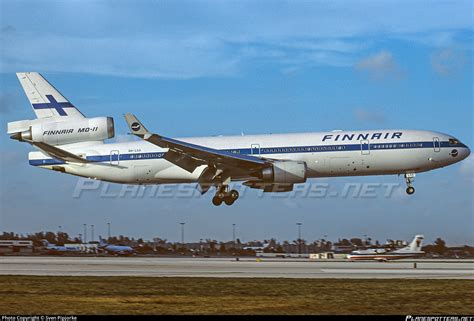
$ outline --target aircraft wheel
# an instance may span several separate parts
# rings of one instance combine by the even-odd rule
[[[236,199],[234,199],[230,197],[225,197],[224,200],[225,204],[229,206],[233,204],[235,200]]]
[[[238,199],[239,195],[238,191],[234,190],[231,190],[224,198],[224,200],[225,204],[230,206],[231,205]]]
[[[214,196],[212,200],[212,203],[216,206],[220,206],[222,203],[223,199],[217,196]]]
[[[412,195],[415,191],[415,190],[414,188],[410,186],[411,187],[407,187],[406,192],[408,195]]]
[[[239,195],[239,194],[237,190],[231,190],[229,194],[229,197],[234,200],[234,201],[238,199]]]

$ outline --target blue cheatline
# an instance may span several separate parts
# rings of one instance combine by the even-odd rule
[[[347,144],[345,145],[326,145],[304,146],[278,147],[270,147],[260,148],[260,155],[298,153],[332,152],[349,151],[362,151],[362,144]],[[164,157],[165,152],[151,152],[147,153],[140,153],[113,155],[95,155],[87,156],[86,159],[93,162],[102,162],[136,160],[159,159]],[[426,142],[414,142],[392,143],[371,143],[367,150],[375,151],[380,150],[430,148],[434,148],[433,140]],[[42,159],[30,160],[28,164],[35,166],[65,164],[63,160],[49,159]],[[225,149],[221,151],[237,154],[248,155],[252,154],[252,148],[246,148],[244,149]],[[466,147],[466,145],[459,143],[452,145],[447,142],[440,142],[441,148],[445,148]]]

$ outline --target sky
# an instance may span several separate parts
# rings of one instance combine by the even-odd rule
[[[131,141],[122,114],[133,111],[154,132],[173,137],[324,131],[338,129],[350,130],[391,128],[434,130],[451,134],[473,148],[473,30],[472,5],[470,1],[66,1],[0,1],[0,118],[6,133],[0,136],[1,169],[0,230],[25,234],[45,230],[61,230],[75,236],[83,232],[83,224],[95,225],[95,237],[107,234],[107,222],[111,222],[112,233],[150,239],[157,237],[178,242],[182,236],[179,223],[185,222],[185,241],[204,239],[232,240],[232,224],[236,224],[236,236],[244,241],[273,238],[292,240],[297,238],[297,222],[302,222],[302,237],[308,241],[367,236],[382,242],[388,239],[411,240],[415,234],[424,234],[428,243],[441,236],[449,245],[474,244],[473,199],[474,165],[473,156],[453,166],[417,175],[414,195],[407,197],[403,178],[395,176],[355,177],[311,180],[309,186],[336,193],[307,193],[303,190],[285,195],[263,195],[258,191],[241,188],[243,195],[232,207],[211,205],[212,193],[190,197],[176,186],[139,196],[117,184],[94,186],[76,177],[31,167],[26,156],[33,147],[9,139],[6,130],[7,122],[35,117],[14,73],[21,71],[39,71],[87,117],[113,116],[116,124],[116,141]],[[375,194],[361,192],[354,186],[376,189]],[[77,196],[77,186],[90,187]],[[386,189],[396,183],[394,190],[387,197]]]

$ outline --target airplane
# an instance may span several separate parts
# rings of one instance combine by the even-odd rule
[[[59,245],[49,243],[47,240],[42,240],[43,245],[45,250],[50,254],[55,254],[74,253],[78,253],[82,251],[81,246],[81,244],[77,244]]]
[[[412,242],[407,246],[403,248],[396,250],[392,251],[388,251],[384,249],[376,249],[358,250],[354,251],[347,255],[347,259],[352,260],[377,260],[375,261],[385,262],[389,260],[393,260],[411,258],[417,257],[423,255],[425,251],[421,251],[422,243],[424,236],[422,235],[416,235]]]
[[[106,252],[106,253],[115,255],[120,256],[134,255],[136,254],[135,250],[131,247],[129,246],[117,245],[107,244],[103,238],[99,236],[100,243],[99,244],[99,248]]]
[[[88,118],[37,72],[20,72],[17,76],[37,117],[33,120],[24,120],[8,123],[8,133],[12,139],[31,144],[40,151],[29,152],[29,165],[92,179],[125,184],[162,184],[195,183],[202,195],[212,188],[216,190],[211,202],[217,206],[222,204],[231,205],[239,198],[238,190],[228,188],[231,181],[238,181],[249,187],[267,192],[288,192],[293,190],[294,185],[304,183],[311,178],[378,175],[404,175],[407,195],[415,192],[413,185],[415,174],[441,168],[461,161],[469,156],[471,150],[454,136],[434,131],[391,129],[356,131],[342,131],[278,134],[181,138],[169,138],[149,131],[133,114],[128,113],[124,116],[131,132],[142,140],[133,142],[104,143],[115,136],[113,117]]]

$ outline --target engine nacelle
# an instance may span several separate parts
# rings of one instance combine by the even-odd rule
[[[261,173],[261,178],[264,183],[281,184],[289,184],[302,183],[306,182],[307,176],[307,164],[303,161],[276,161],[270,166],[263,169]]]
[[[24,140],[30,140],[36,142],[43,142],[52,145],[57,145],[68,144],[87,141],[97,141],[115,137],[114,136],[114,122],[112,117],[98,117],[94,118],[89,118],[82,120],[67,121],[51,122],[32,124],[28,130],[16,133],[11,136],[13,139]]]

